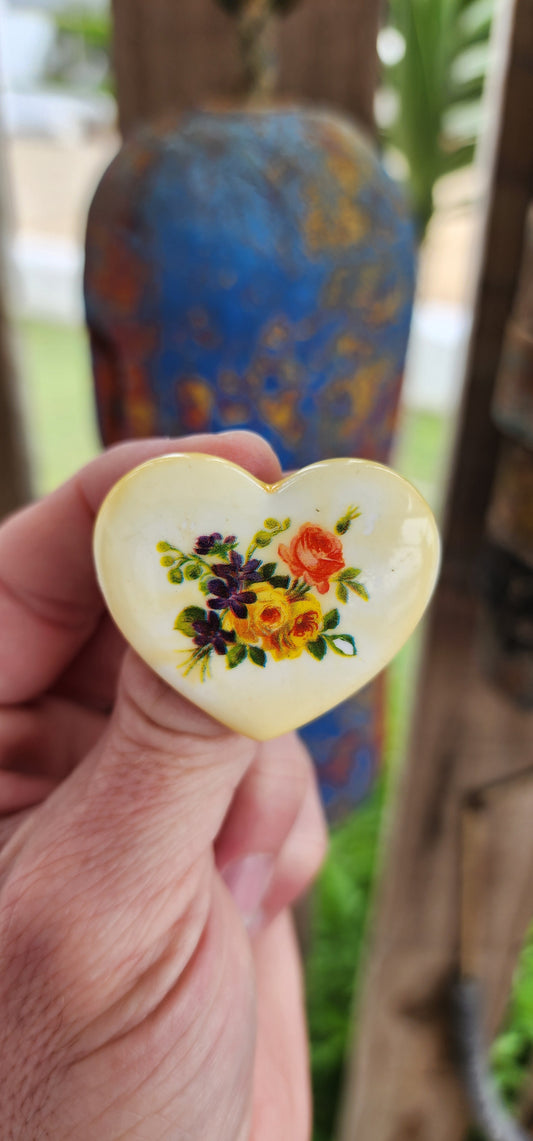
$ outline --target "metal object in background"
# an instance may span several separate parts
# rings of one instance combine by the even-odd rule
[[[483,1013],[482,990],[478,979],[461,977],[455,985],[452,996],[454,1025],[458,1056],[468,1097],[474,1120],[483,1132],[486,1141],[531,1141],[530,1136],[507,1111],[494,1084],[487,1058],[483,1034]]]

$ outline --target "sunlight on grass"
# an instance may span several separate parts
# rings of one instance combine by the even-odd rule
[[[25,400],[36,491],[39,496],[51,491],[98,453],[99,447],[92,391],[92,380],[88,346],[84,332],[81,328],[32,322],[19,324],[18,331],[20,368],[24,381]]]

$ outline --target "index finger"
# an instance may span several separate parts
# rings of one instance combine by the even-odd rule
[[[102,454],[51,495],[10,518],[0,530],[0,703],[11,704],[30,700],[50,687],[93,634],[104,610],[104,603],[97,586],[92,557],[92,536],[95,516],[101,503],[114,483],[130,470],[148,459],[178,451],[204,452],[231,460],[266,482],[273,482],[280,477],[279,463],[267,443],[252,433],[235,431],[216,436],[201,435],[179,439],[163,439],[139,441],[119,445]]]

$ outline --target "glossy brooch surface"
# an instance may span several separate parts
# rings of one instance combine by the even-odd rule
[[[115,621],[135,650],[172,686],[227,725],[258,739],[273,737],[311,720],[367,683],[399,649],[423,614],[435,581],[439,556],[439,539],[431,511],[417,491],[394,472],[378,464],[353,459],[322,461],[272,486],[262,484],[236,465],[201,454],[176,454],[149,461],[126,476],[110,492],[101,509],[95,531],[95,558],[100,585]]]

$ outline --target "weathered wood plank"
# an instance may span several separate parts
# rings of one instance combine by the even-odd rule
[[[491,419],[492,394],[506,323],[510,314],[520,261],[525,213],[533,188],[533,145],[529,121],[533,104],[533,0],[516,0],[503,6],[499,32],[506,62],[500,77],[499,124],[492,147],[493,173],[463,408],[449,492],[442,576],[427,631],[411,745],[398,800],[377,910],[364,997],[358,1019],[358,1047],[350,1062],[340,1141],[460,1141],[469,1116],[452,1049],[449,1019],[450,984],[459,966],[461,932],[470,929],[461,911],[462,809],[466,792],[533,764],[533,720],[483,678],[477,652],[479,604],[476,585],[499,440]],[[514,786],[490,797],[489,856],[484,916],[477,917],[484,934],[484,953],[478,965],[487,989],[487,1028],[492,1034],[505,1005],[513,966],[533,904],[530,882],[533,842],[526,802]]]

